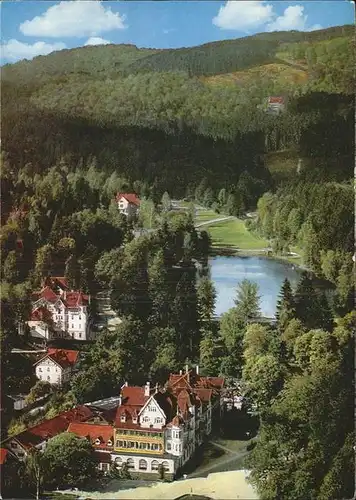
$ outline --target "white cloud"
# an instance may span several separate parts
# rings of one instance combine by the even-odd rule
[[[261,1],[227,1],[227,3],[219,9],[217,16],[213,18],[213,24],[220,28],[233,30],[246,31],[257,27],[269,22],[273,19],[273,6]]]
[[[304,7],[300,5],[295,5],[293,6],[288,6],[284,11],[283,15],[278,17],[271,23],[267,25],[267,31],[282,31],[297,30],[302,31],[306,29],[307,15],[304,15]]]
[[[104,39],[100,37],[91,37],[85,42],[85,46],[98,45],[104,45],[111,44],[112,42],[108,40]]]
[[[35,42],[34,44],[23,43],[15,39],[12,39],[7,42],[1,45],[1,58],[8,61],[13,62],[23,59],[31,59],[36,56],[41,55],[46,55],[54,51],[59,50],[66,48],[65,44],[61,42],[57,42],[52,44],[46,43],[42,41]]]
[[[47,9],[45,13],[21,24],[20,29],[21,33],[28,36],[40,36],[53,38],[66,37],[82,37],[86,36],[93,37],[105,32],[125,28],[124,22],[125,18],[118,13],[112,12],[110,7],[106,7],[99,1],[61,1],[61,2]]]
[[[307,20],[308,16],[304,13],[304,7],[301,5],[288,6],[281,16],[277,16],[272,5],[261,0],[251,1],[240,1],[228,0],[224,6],[220,7],[218,14],[213,19],[213,24],[222,29],[249,32],[250,30],[259,28],[268,31],[287,31],[291,30],[308,31],[322,29],[321,24],[316,24],[310,27],[307,26]]]
[[[323,29],[323,26],[319,24],[316,24],[314,25],[307,30],[309,31],[319,30]]]

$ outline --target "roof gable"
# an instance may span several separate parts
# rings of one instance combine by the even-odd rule
[[[144,413],[150,404],[156,407],[159,411],[162,416],[166,419],[167,419],[167,415],[165,414],[163,410],[160,406],[158,402],[155,398],[155,394],[153,394],[146,402],[142,408],[141,409],[139,413],[140,416],[144,414]]]
[[[117,202],[118,201],[122,198],[123,198],[129,203],[139,206],[140,202],[140,200],[135,193],[117,193],[116,198]]]

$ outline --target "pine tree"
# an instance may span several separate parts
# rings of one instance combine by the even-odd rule
[[[276,317],[278,328],[283,331],[284,328],[291,319],[295,318],[295,303],[293,293],[290,282],[287,277],[286,279],[285,277],[277,303],[276,310]]]
[[[319,311],[320,325],[319,327],[324,330],[327,331],[331,332],[333,329],[334,323],[333,314],[326,296],[325,292],[322,292],[319,297]]]
[[[249,280],[244,279],[238,286],[236,298],[234,301],[236,306],[237,314],[245,321],[260,316],[260,308],[259,303],[260,297],[258,294],[258,285],[249,281]]]
[[[224,351],[223,343],[221,337],[217,335],[215,335],[211,332],[207,332],[203,338],[200,343],[200,364],[202,373],[207,376],[218,376],[220,373],[220,369],[222,361],[222,358]]]
[[[304,271],[297,286],[295,294],[295,304],[296,316],[307,329],[318,328],[320,319],[319,314],[319,299],[313,286],[312,281],[306,271]]]
[[[80,266],[77,259],[75,255],[71,255],[66,261],[65,269],[65,273],[64,274],[66,279],[67,279],[69,287],[73,290],[77,290],[79,288],[80,284]]]

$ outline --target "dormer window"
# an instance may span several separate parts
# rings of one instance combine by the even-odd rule
[[[107,444],[109,447],[113,445],[113,444],[110,438],[107,442]]]
[[[95,441],[96,446],[97,445],[100,445],[101,443],[100,437],[99,439],[98,437]]]
[[[121,414],[120,419],[121,422],[125,422],[126,421],[126,417],[125,414]]]
[[[134,415],[132,418],[132,422],[135,424],[137,424],[137,416],[135,417]]]

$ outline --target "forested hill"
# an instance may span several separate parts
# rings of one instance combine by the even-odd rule
[[[235,40],[214,42],[197,47],[169,50],[140,49],[132,45],[109,45],[65,50],[2,67],[3,150],[15,170],[29,164],[35,172],[41,172],[65,157],[70,169],[95,157],[99,168],[110,174],[114,171],[131,183],[141,179],[151,185],[155,183],[159,193],[167,190],[174,196],[183,195],[189,183],[196,185],[204,178],[217,189],[237,183],[241,173],[246,172],[269,188],[271,184],[262,156],[267,152],[291,149],[303,157],[322,159],[325,180],[342,180],[352,160],[353,122],[353,26],[344,26],[306,33],[300,32],[263,33]],[[267,97],[280,94],[288,98],[287,112],[277,118],[266,113]],[[335,161],[337,157],[338,170],[328,168],[328,161]]]
[[[158,49],[138,48],[134,45],[128,44],[83,47],[55,52],[47,56],[39,56],[30,61],[24,61],[11,65],[4,66],[2,76],[3,81],[9,80],[14,81],[47,79],[54,75],[65,75],[74,74],[106,78],[121,74],[130,74],[138,72],[165,71],[183,71],[195,76],[228,73],[262,64],[275,62],[277,54],[292,44],[299,47],[313,49],[316,44],[324,42],[329,42],[328,52],[334,52],[330,45],[330,40],[342,38],[344,42],[339,49],[345,50],[354,32],[353,26],[341,26],[310,32],[303,32],[291,31],[285,32],[263,33],[238,39],[213,42],[195,47],[175,49]]]

